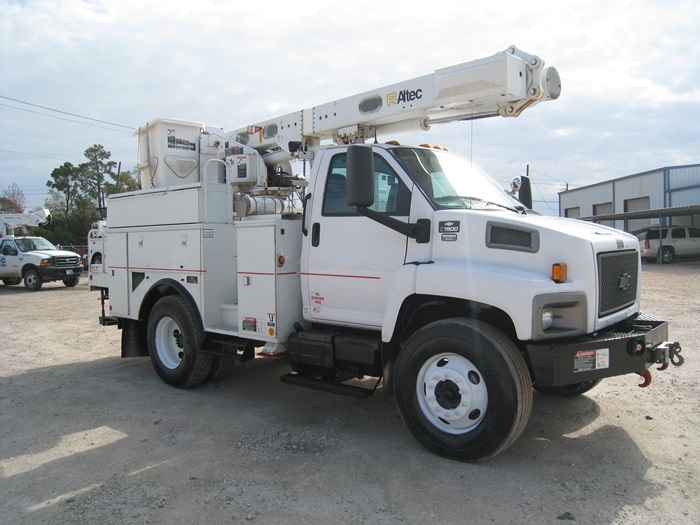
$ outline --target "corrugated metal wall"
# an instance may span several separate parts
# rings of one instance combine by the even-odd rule
[[[700,204],[700,164],[695,165],[668,167],[628,176],[559,193],[559,216],[566,216],[566,209],[580,208],[580,217],[588,217],[601,214],[612,206],[612,213],[621,213],[638,207],[643,198],[648,198],[650,209],[674,207]],[[653,224],[658,224],[658,219],[642,219],[628,222],[622,220],[610,221],[605,223],[620,229],[630,231]],[[700,216],[675,217],[672,224],[700,226]]]

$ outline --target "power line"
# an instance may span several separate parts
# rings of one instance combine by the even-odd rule
[[[52,115],[47,115],[47,114],[30,110],[0,103],[0,106],[18,110],[35,114],[47,117],[66,121],[76,123],[87,126],[99,128],[122,133],[131,134],[131,132],[96,125],[87,123]],[[1,96],[0,96],[0,98],[6,98]]]
[[[63,111],[20,100],[5,96],[1,95],[0,94],[0,98],[42,109],[75,117],[96,122],[113,126],[125,128],[131,130],[136,128],[133,126],[128,126],[97,119]]]
[[[39,155],[21,152],[0,148],[0,151],[2,151],[16,154],[34,157],[60,161],[63,162],[71,162],[64,159],[60,159],[53,157]]]

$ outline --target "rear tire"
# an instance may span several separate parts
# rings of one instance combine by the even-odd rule
[[[158,374],[165,383],[178,388],[188,388],[199,384],[207,378],[212,366],[212,357],[199,352],[202,335],[190,304],[182,296],[174,295],[161,298],[156,304],[151,312],[148,322],[147,335],[149,353],[153,366]]]
[[[224,377],[230,373],[234,369],[238,362],[234,358],[215,356],[212,360],[212,366],[205,380],[207,382],[216,380]]]
[[[438,455],[465,461],[481,460],[494,456],[514,443],[525,427],[530,415],[533,398],[530,375],[524,359],[513,343],[501,332],[492,326],[473,319],[448,319],[429,324],[411,336],[399,354],[395,368],[395,395],[401,416],[415,438],[427,448]]]
[[[98,252],[93,255],[91,260],[90,265],[101,265],[102,263],[102,254]]]
[[[63,280],[63,284],[67,287],[71,288],[77,286],[79,282],[80,278],[78,277],[71,277],[73,278],[68,278]]]
[[[552,386],[539,386],[535,383],[532,387],[538,392],[549,395],[553,395],[563,397],[574,397],[585,393],[596,387],[602,380],[601,379],[569,385],[556,387]]]
[[[37,291],[42,288],[43,281],[41,277],[36,269],[29,269],[24,276],[24,285],[27,290],[32,291]]]
[[[662,246],[660,260],[661,258],[661,263],[666,264],[670,264],[674,259],[675,254],[673,249],[669,247],[663,247]]]

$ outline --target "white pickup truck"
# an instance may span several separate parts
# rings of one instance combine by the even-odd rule
[[[32,291],[38,291],[44,282],[61,280],[68,287],[73,287],[77,285],[83,270],[81,257],[77,253],[59,249],[47,240],[41,237],[18,237],[11,236],[0,239],[0,278],[5,285],[19,285],[23,280],[26,289]]]

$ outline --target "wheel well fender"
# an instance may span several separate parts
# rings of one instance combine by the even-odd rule
[[[38,270],[36,266],[34,264],[28,263],[21,268],[21,273],[22,279],[28,271],[31,270]]]
[[[382,343],[382,361],[384,370],[385,396],[390,396],[393,391],[393,368],[400,351],[410,336],[423,327],[433,322],[450,318],[469,318],[478,319],[498,329],[518,345],[516,331],[513,321],[505,311],[490,305],[461,299],[415,294],[405,298],[399,312],[390,341]]]
[[[203,323],[196,302],[188,290],[180,283],[173,279],[166,278],[160,280],[153,284],[142,300],[139,310],[139,319],[147,324],[150,313],[159,299],[168,295],[180,295],[186,300],[192,309],[198,330],[203,333]]]

